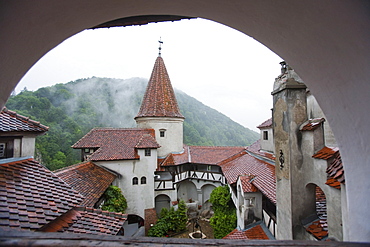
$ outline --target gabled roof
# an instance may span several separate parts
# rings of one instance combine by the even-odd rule
[[[268,231],[268,229],[264,226],[262,221],[258,222],[255,222],[257,223],[251,225],[248,229],[244,230],[235,229],[223,238],[224,239],[234,239],[257,240],[265,240],[274,239],[272,235]]]
[[[258,190],[252,183],[255,176],[253,175],[240,175],[239,178],[241,182],[243,192],[257,192]]]
[[[80,205],[83,200],[83,196],[76,191],[46,168],[32,158],[12,158],[8,159],[0,160],[0,227],[7,227],[25,230],[36,230],[76,206]]]
[[[155,138],[155,133],[153,129],[126,129],[104,128],[94,128],[76,143],[71,147],[78,149],[91,148],[93,149],[98,149],[90,155],[89,160],[93,161],[112,160],[116,160],[139,159],[136,149],[136,147],[141,148],[158,148],[161,146],[156,142],[152,140]],[[154,138],[149,140],[149,136],[143,137],[146,135],[150,135]]]
[[[232,184],[236,183],[239,176],[242,175],[253,175],[254,177],[251,183],[268,198],[274,203],[276,203],[276,191],[275,170],[275,166],[272,165],[264,161],[258,159],[247,153],[230,161],[225,163],[220,164],[223,173],[227,180],[228,184]]]
[[[43,125],[36,121],[32,120],[27,117],[20,115],[13,111],[11,111],[5,108],[3,108],[3,109],[0,113],[0,132],[36,132],[43,133],[47,131],[48,131],[49,127]]]
[[[119,213],[104,211],[97,209],[82,207],[77,207],[72,209],[63,215],[43,227],[40,231],[47,232],[59,232],[82,233],[90,234],[107,235],[117,235],[123,226],[123,225],[127,218],[127,214],[123,214]]]
[[[167,117],[184,118],[179,109],[175,95],[162,57],[158,56],[156,60],[142,103],[139,112],[135,118],[144,117]]]
[[[246,147],[246,150],[255,154],[258,156],[260,156],[271,160],[272,161],[276,160],[275,159],[275,155],[273,153],[265,151],[261,149],[261,141],[259,138],[258,140],[249,146]]]
[[[66,167],[61,169],[54,172],[55,176],[56,175],[80,193],[85,197],[81,204],[88,207],[93,207],[107,189],[115,179],[116,175],[109,171],[91,162],[86,162]]]
[[[206,146],[190,146],[184,145],[184,152],[180,154],[172,154],[167,158],[163,161],[162,166],[177,165],[188,163],[199,164],[216,165],[224,160],[237,154],[244,151],[246,149],[243,147],[222,147],[216,146],[218,147]]]
[[[271,118],[267,120],[262,123],[258,126],[256,127],[260,129],[265,128],[272,128],[272,118]]]

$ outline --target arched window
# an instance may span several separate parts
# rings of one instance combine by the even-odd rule
[[[138,185],[138,178],[136,177],[135,176],[132,180],[132,184],[134,185]]]
[[[142,177],[141,178],[141,184],[146,184],[146,177],[144,176]]]

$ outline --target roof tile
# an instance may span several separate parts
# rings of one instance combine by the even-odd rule
[[[75,165],[69,166],[54,172],[55,176],[56,175],[80,193],[85,197],[85,198],[81,204],[85,206],[92,207],[100,198],[108,187],[109,187],[116,177],[116,175],[109,171],[91,162],[86,162]]]
[[[300,130],[303,131],[309,131],[314,130],[320,126],[321,126],[321,124],[326,120],[323,118],[316,118],[314,119],[310,119],[306,122],[301,125]]]
[[[169,117],[184,118],[179,109],[175,95],[162,57],[158,56],[156,60],[142,103],[140,110],[135,119],[141,117]]]
[[[140,144],[140,148],[155,148],[159,147],[159,143],[155,144],[153,140],[155,138],[155,134],[153,129],[134,129],[136,128],[128,129],[104,128],[94,128],[76,143],[72,147],[76,149],[92,148],[97,150],[89,156],[89,160],[93,161],[112,160],[139,159],[139,157],[135,148],[139,143],[142,139],[144,135],[150,135],[154,138],[149,141],[148,137],[144,138],[142,143]]]
[[[258,159],[247,153],[230,161],[225,163],[220,164],[221,168],[226,179],[229,184],[234,184],[237,180],[240,175],[253,175],[254,177],[251,183],[268,198],[274,203],[276,203],[276,191],[275,170],[275,166],[272,165],[264,161]]]
[[[42,133],[48,131],[48,127],[43,125],[36,121],[32,120],[27,117],[20,115],[13,111],[11,111],[5,108],[3,108],[3,109],[0,113],[0,131],[3,132],[40,132]]]
[[[84,198],[81,195],[43,166],[32,158],[24,159],[5,159],[0,161],[0,178],[5,182],[2,187],[7,190],[2,195],[2,204],[0,204],[1,212],[3,218],[0,218],[0,225],[10,227],[20,227],[24,229],[31,230],[37,229],[64,213],[71,208],[80,204]],[[62,202],[68,202],[69,207],[65,207]],[[16,184],[17,191],[13,189]],[[54,191],[53,187],[59,189]],[[22,195],[15,192],[22,192]],[[37,181],[34,177],[38,177]]]
[[[85,207],[75,207],[59,217],[53,221],[44,226],[40,231],[47,232],[59,232],[82,233],[102,235],[117,235],[123,226],[127,218],[127,214],[118,213],[105,211],[98,209],[89,208]]]
[[[267,240],[271,239],[269,237],[261,225],[262,223],[259,224],[254,226],[250,228],[245,230],[241,230],[235,229],[223,238],[224,239],[237,239],[256,240]]]
[[[272,126],[272,118],[269,119],[265,121],[261,124],[258,126],[256,127],[260,129],[263,128],[271,128]]]

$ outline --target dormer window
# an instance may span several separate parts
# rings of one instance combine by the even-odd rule
[[[160,134],[160,137],[165,137],[165,131],[167,130],[163,129],[161,129],[159,130]]]
[[[151,149],[147,148],[146,150],[145,148],[145,156],[151,156]]]
[[[268,131],[263,131],[263,140],[268,140]]]

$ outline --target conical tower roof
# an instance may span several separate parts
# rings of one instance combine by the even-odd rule
[[[185,118],[180,112],[174,92],[163,60],[161,56],[158,56],[155,63],[144,97],[139,112],[135,118],[146,117],[166,117]]]

